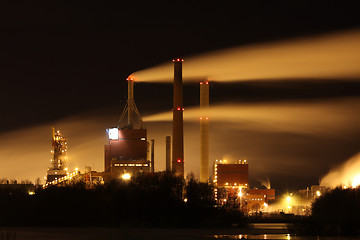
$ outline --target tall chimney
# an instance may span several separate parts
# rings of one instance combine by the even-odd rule
[[[171,136],[166,136],[166,171],[171,171],[171,162],[170,164],[171,158]]]
[[[154,170],[154,144],[155,140],[153,139],[151,139],[151,171],[153,174]]]
[[[129,128],[129,129],[133,129],[133,125],[134,119],[133,121],[134,111],[134,79],[132,78],[127,78],[128,84],[128,98],[127,102],[128,106],[128,115],[127,124]]]
[[[208,115],[209,103],[209,82],[207,81],[203,81],[201,82],[200,83],[200,109],[201,113],[200,120],[200,182],[207,182],[209,178],[209,119]]]
[[[174,64],[174,85],[173,108],[173,131],[172,154],[172,167],[176,175],[184,177],[184,157],[183,134],[183,98],[182,75],[182,65],[183,59],[178,58],[173,60]]]

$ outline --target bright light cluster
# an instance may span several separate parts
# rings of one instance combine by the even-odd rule
[[[78,170],[74,171],[76,172],[71,173],[67,173],[67,176],[65,176],[47,183],[43,185],[43,189],[44,188],[50,185],[54,185],[59,184],[67,180],[70,180],[77,175],[79,175],[80,174]]]
[[[353,188],[355,188],[359,186],[360,186],[360,174],[359,174],[357,175],[353,178],[353,179],[351,184]]]
[[[125,180],[130,180],[131,176],[129,173],[126,173],[122,175],[122,179]]]

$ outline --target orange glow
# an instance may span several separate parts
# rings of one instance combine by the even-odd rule
[[[355,188],[359,186],[360,186],[360,153],[357,153],[357,154],[349,159],[343,164],[340,166],[338,166],[331,170],[321,181],[320,185],[323,185],[329,187],[336,187],[341,186],[345,189],[350,187]]]
[[[326,100],[307,102],[287,102],[251,104],[238,104],[216,105],[205,111],[203,111],[197,107],[187,109],[184,113],[184,122],[195,122],[199,121],[199,116],[206,116],[214,122],[226,122],[233,123],[236,129],[255,129],[265,131],[278,132],[287,132],[316,135],[324,135],[341,134],[343,136],[353,134],[353,129],[357,127],[360,115],[355,115],[358,111],[358,107],[360,103],[360,98],[349,98],[340,100]],[[148,122],[165,121],[172,121],[172,116],[171,112],[165,112],[144,117],[144,121]],[[246,125],[239,125],[238,122],[246,122]],[[326,122],[322,120],[326,118]]]
[[[330,34],[310,37],[306,37],[290,40],[237,47],[208,53],[189,58],[186,65],[183,70],[183,81],[189,81],[203,78],[220,81],[274,80],[278,79],[301,78],[319,79],[324,78],[337,79],[342,78],[355,79],[360,76],[360,70],[359,66],[360,60],[360,30],[351,30]],[[170,82],[173,78],[172,65],[167,63],[155,67],[133,73],[141,81]]]
[[[128,81],[135,81],[135,78],[131,75],[129,76],[127,76],[129,77],[125,79]]]

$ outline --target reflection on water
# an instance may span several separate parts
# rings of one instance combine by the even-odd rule
[[[360,237],[345,237],[339,236],[335,237],[323,236],[299,236],[288,234],[240,234],[238,235],[213,235],[212,238],[217,239],[256,239],[277,240],[359,240],[360,238]]]
[[[256,235],[244,234],[240,234],[238,235],[214,235],[213,237],[216,239],[263,239],[270,240],[274,239],[279,240],[285,240],[298,239],[302,239],[293,235],[287,234],[260,234]],[[304,239],[318,239],[315,237],[313,238],[301,238]]]
[[[205,240],[203,239],[213,240],[228,239],[226,240],[237,239],[251,239],[282,240],[360,240],[360,237],[335,237],[297,236],[293,234],[281,233],[276,233],[270,231],[259,233],[253,229],[184,229],[130,228],[61,228],[51,227],[27,228],[23,227],[11,228],[4,228],[0,227],[0,240],[125,240],[195,240]],[[270,227],[270,225],[266,225],[266,227]]]
[[[255,223],[251,224],[251,225],[253,229],[272,230],[286,230],[288,225],[287,223]]]

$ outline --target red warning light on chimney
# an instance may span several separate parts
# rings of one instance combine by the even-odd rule
[[[181,161],[181,159],[177,159],[177,162],[180,163]]]
[[[173,62],[183,62],[185,60],[178,58],[177,59],[173,59]]]

